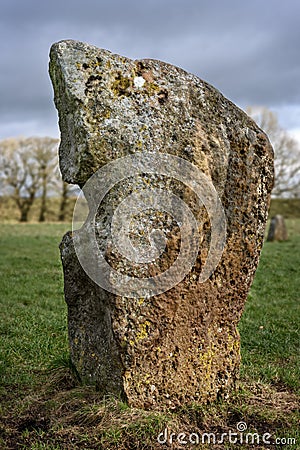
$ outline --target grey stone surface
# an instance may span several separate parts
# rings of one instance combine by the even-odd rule
[[[267,240],[268,241],[285,241],[288,239],[288,235],[286,225],[284,219],[282,215],[275,215],[271,220],[268,233]]]
[[[84,186],[93,174],[120,158],[141,155],[147,158],[150,153],[170,155],[192,163],[213,185],[224,209],[226,220],[226,242],[220,260],[206,281],[199,283],[199,277],[208,257],[213,234],[212,221],[203,204],[199,203],[192,189],[177,178],[167,176],[155,166],[156,173],[144,173],[121,180],[126,174],[127,167],[117,173],[120,180],[106,195],[96,213],[97,242],[107,261],[116,270],[136,278],[154,277],[172,266],[180,249],[180,228],[166,212],[160,214],[152,209],[140,211],[129,233],[135,248],[147,245],[153,238],[158,246],[164,246],[158,235],[151,234],[151,229],[162,229],[167,240],[163,255],[150,262],[136,263],[121,255],[113,242],[111,225],[116,208],[131,195],[140,191],[146,186],[166,192],[172,191],[186,203],[197,220],[199,236],[199,251],[190,272],[171,288],[157,295],[120,295],[106,290],[90,279],[80,263],[76,251],[76,240],[81,232],[67,233],[60,246],[65,278],[65,296],[68,307],[69,331],[72,359],[84,381],[95,384],[102,394],[111,393],[124,396],[131,405],[148,408],[172,407],[188,402],[206,402],[228,393],[238,377],[240,358],[240,343],[237,327],[258,262],[263,239],[273,180],[273,151],[266,136],[249,117],[209,84],[181,69],[162,62],[148,59],[135,61],[80,42],[63,41],[52,45],[50,56],[50,75],[53,83],[61,133],[60,164],[64,180]],[[94,220],[90,217],[83,228],[87,233]],[[90,209],[98,201],[89,198]],[[99,185],[109,181],[106,175]]]

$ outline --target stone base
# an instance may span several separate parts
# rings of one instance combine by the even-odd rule
[[[193,274],[167,293],[145,299],[119,297],[105,291],[90,280],[79,264],[74,248],[72,234],[68,232],[64,237],[60,247],[64,271],[65,296],[68,307],[69,336],[72,359],[84,383],[94,385],[101,395],[113,394],[126,400],[132,406],[142,408],[171,408],[187,403],[204,403],[226,396],[235,383],[239,372],[240,354],[240,341],[236,326],[239,315],[234,310],[243,304],[243,298],[230,302],[230,282],[227,286],[213,287],[212,282],[208,281],[200,286],[192,281]],[[224,321],[224,309],[228,320]]]

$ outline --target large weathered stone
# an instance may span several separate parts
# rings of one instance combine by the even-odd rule
[[[53,83],[61,133],[60,164],[64,180],[82,187],[99,168],[111,167],[96,180],[100,189],[104,183],[111,187],[99,207],[92,206],[98,202],[96,190],[84,187],[92,212],[81,232],[67,233],[60,246],[64,272],[65,296],[68,307],[69,333],[72,359],[84,381],[95,384],[102,393],[112,393],[124,396],[131,405],[146,407],[175,406],[189,401],[204,402],[226,394],[238,376],[240,357],[240,343],[237,327],[258,262],[262,245],[273,178],[273,151],[266,136],[249,117],[207,83],[177,67],[155,60],[134,61],[80,42],[64,41],[53,44],[50,55],[50,73]],[[121,273],[143,280],[155,276],[175,264],[177,252],[181,252],[180,221],[172,219],[168,207],[160,215],[154,204],[157,198],[172,191],[184,201],[197,220],[199,235],[199,250],[192,268],[181,281],[176,280],[172,287],[155,295],[156,283],[150,293],[142,289],[118,291],[106,290],[83,270],[81,255],[89,245],[88,239],[95,215],[98,245],[109,264]],[[219,262],[206,280],[200,278],[209,258],[210,245],[218,246],[212,218],[206,210],[212,190],[200,203],[193,190],[193,178],[186,183],[179,173],[177,178],[171,168],[175,156],[193,164],[200,174],[204,174],[203,183],[213,184],[224,208],[227,225],[225,246]],[[135,217],[128,232],[135,248],[149,249],[164,248],[162,255],[151,260],[132,260],[121,255],[120,247],[114,244],[111,224],[117,205],[149,186],[153,189],[150,209],[143,208],[141,199],[136,201],[141,210],[134,209]],[[128,159],[117,170],[106,164],[129,156],[145,158],[145,172],[133,176],[131,169],[126,174]],[[149,173],[151,154],[170,157],[170,177],[165,172],[165,166],[155,162],[154,173]],[[166,247],[158,235],[151,234],[151,230],[162,228],[167,238]],[[219,240],[225,232],[223,222]],[[193,173],[186,170],[186,178]]]
[[[288,239],[288,235],[287,230],[283,216],[278,214],[278,215],[273,216],[271,220],[267,238],[267,241],[285,241]]]

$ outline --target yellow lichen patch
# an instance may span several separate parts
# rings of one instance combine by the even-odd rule
[[[144,383],[148,385],[149,383],[150,385],[151,378],[149,374],[145,374],[144,379]]]
[[[105,119],[109,119],[111,116],[111,111],[107,109],[103,114],[103,116]]]
[[[118,72],[116,76],[114,81],[111,86],[111,90],[113,91],[116,96],[127,96],[131,95],[133,86],[133,82],[132,78],[124,77],[121,72]]]
[[[206,352],[199,355],[199,361],[204,370],[205,378],[207,380],[211,378],[212,367],[212,363],[215,356],[215,352],[210,348]]]
[[[148,331],[150,324],[150,322],[149,321],[145,321],[145,322],[139,325],[139,331],[136,336],[136,340],[137,342],[147,337],[148,335]]]
[[[236,357],[230,358],[229,356],[233,351],[235,355],[239,353],[240,347],[238,337],[231,334],[233,332],[228,327],[224,327],[217,330],[212,328],[209,329],[207,334],[209,343],[207,349],[199,354],[198,360],[202,368],[203,380],[206,387],[210,384],[213,386],[220,371],[230,377],[231,371],[233,370],[236,363]],[[216,340],[217,333],[222,333],[224,338],[221,343],[220,340]],[[222,382],[223,387],[228,384],[228,380],[225,376]]]
[[[149,96],[151,96],[159,92],[160,90],[160,88],[156,83],[152,82],[148,82],[146,81],[145,85],[145,89]]]

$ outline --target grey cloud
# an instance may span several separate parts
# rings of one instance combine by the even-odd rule
[[[52,90],[47,72],[49,48],[53,42],[68,38],[86,41],[98,46],[134,58],[150,57],[167,61],[194,73],[214,85],[235,102],[243,106],[255,103],[275,106],[300,104],[300,59],[298,55],[300,32],[298,21],[300,14],[300,3],[295,0],[264,2],[257,0],[246,2],[238,0],[201,0],[147,0],[139,1],[55,0],[51,2],[4,0],[1,5],[0,20],[1,83],[0,90],[0,138],[5,137],[11,122],[13,131],[17,124],[27,124],[31,130],[37,127],[29,124],[40,123],[40,129],[56,129],[57,118],[52,99]]]

